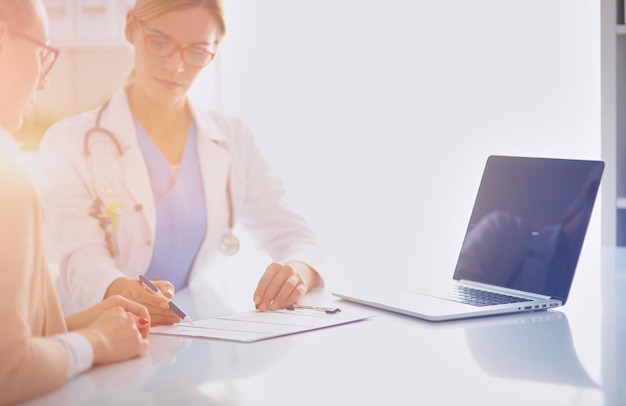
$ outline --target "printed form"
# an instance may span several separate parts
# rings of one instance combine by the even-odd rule
[[[160,326],[152,327],[150,333],[155,334],[207,338],[244,342],[251,342],[307,331],[329,327],[353,322],[370,318],[375,316],[371,314],[360,314],[339,312],[333,314],[312,310],[297,310],[262,311],[252,311],[221,316],[199,320],[189,323],[183,322],[170,326]]]

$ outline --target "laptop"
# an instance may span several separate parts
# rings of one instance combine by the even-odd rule
[[[357,289],[331,293],[339,298],[432,321],[440,321],[508,313],[544,310],[562,306],[566,303],[605,165],[602,161],[507,156],[492,155],[488,157],[452,279],[448,286],[432,287]]]

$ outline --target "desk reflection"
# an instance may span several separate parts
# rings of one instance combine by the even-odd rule
[[[592,380],[580,361],[575,350],[569,324],[565,314],[555,311],[545,311],[526,315],[516,315],[492,318],[484,320],[475,320],[465,328],[466,339],[470,352],[478,364],[490,375],[511,379],[563,384],[579,387],[598,387],[597,383]]]
[[[153,405],[205,405],[209,404],[232,405],[240,404],[237,389],[233,382],[237,379],[252,376],[260,373],[289,354],[291,347],[291,340],[285,339],[279,347],[268,341],[246,344],[204,339],[187,339],[176,337],[151,335],[151,347],[147,355],[130,361],[97,368],[87,373],[80,375],[55,392],[27,403],[24,405],[76,405],[80,404],[99,405],[128,405],[132,404]]]
[[[209,404],[232,405],[240,404],[239,397],[234,381],[236,379],[258,374],[285,355],[287,349],[283,347],[278,354],[270,348],[262,349],[266,343],[258,343],[252,346],[243,344],[199,339],[183,339],[181,351],[176,352],[175,357],[156,362],[135,383],[124,388],[114,387],[101,391],[97,396],[90,399],[90,404],[122,404],[126,402],[134,404],[169,405],[175,404],[186,405],[205,405]],[[150,341],[158,346],[169,346],[171,337],[152,337]]]

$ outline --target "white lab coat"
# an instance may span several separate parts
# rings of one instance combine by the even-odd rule
[[[124,89],[119,90],[102,113],[101,126],[114,134],[124,150],[123,160],[127,192],[122,215],[118,216],[115,232],[119,253],[115,259],[110,256],[99,221],[90,215],[96,197],[83,147],[85,133],[95,125],[97,109],[58,122],[45,133],[40,146],[40,191],[49,235],[59,261],[57,287],[66,315],[101,301],[110,283],[121,275],[133,278],[146,272],[151,258],[155,233],[156,210],[147,168],[137,140],[135,127]],[[286,207],[284,190],[279,179],[270,174],[269,166],[253,142],[251,131],[239,120],[211,111],[197,109],[192,106],[192,115],[197,127],[197,142],[205,193],[207,216],[207,232],[190,273],[190,287],[211,285],[214,271],[223,256],[218,247],[222,236],[229,231],[228,221],[229,207],[226,190],[229,170],[234,222],[246,227],[273,260],[283,262],[299,260],[320,271],[322,256],[314,235],[302,217]],[[97,165],[95,173],[107,165]]]

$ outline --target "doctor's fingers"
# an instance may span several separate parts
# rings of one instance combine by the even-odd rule
[[[145,307],[149,313],[150,317],[149,317],[152,325],[168,325],[180,321],[180,319],[170,308],[168,300],[159,296],[145,287],[138,281],[132,281],[126,290],[124,296],[137,303]]]
[[[294,289],[303,289],[297,287],[305,282],[300,275],[296,273],[290,265],[277,263],[272,263],[267,269],[260,282],[255,293],[255,303],[260,311],[264,311],[270,308],[274,310],[286,306],[291,303],[282,304],[291,294]],[[306,285],[304,285],[305,290],[306,292]]]
[[[276,310],[285,308],[294,303],[307,292],[307,288],[306,283],[301,275],[294,272],[283,284],[280,290],[276,296],[272,301],[270,306],[271,310]]]
[[[160,326],[162,325],[167,326],[172,325],[181,321],[181,318],[176,315],[176,314],[172,312],[171,314],[167,315],[151,315],[151,326]]]
[[[175,289],[172,283],[168,281],[164,280],[156,280],[153,278],[152,282],[165,296],[171,299],[173,298]]]
[[[169,303],[165,302],[167,306],[167,310],[162,307],[163,302],[161,302],[162,299],[157,296],[153,295],[149,295],[145,300],[145,302],[138,302],[142,305],[145,306],[150,314],[150,321],[153,326],[164,325],[168,325],[180,322],[180,317],[170,309]],[[155,304],[155,298],[159,299]]]
[[[150,321],[152,326],[161,325],[170,325],[181,321],[180,317],[170,309],[164,309],[146,306],[150,314]]]
[[[256,289],[254,293],[253,300],[257,308],[263,311],[269,309],[269,301],[265,299],[266,293],[268,289],[274,278],[284,264],[282,264],[276,262],[272,262],[266,269],[264,273],[258,283]]]
[[[169,304],[168,299],[161,297],[142,284],[137,280],[133,280],[128,285],[122,296],[127,298],[143,305],[149,308],[154,307],[164,309],[169,309]]]

